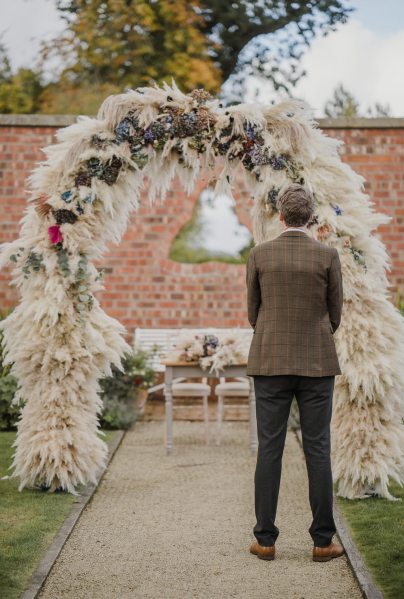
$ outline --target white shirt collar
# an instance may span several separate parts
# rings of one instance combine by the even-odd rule
[[[283,232],[289,231],[292,230],[301,231],[303,233],[307,234],[307,230],[304,228],[291,227],[287,227]]]

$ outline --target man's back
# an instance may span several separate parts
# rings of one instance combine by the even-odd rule
[[[249,353],[247,368],[247,375],[268,375],[291,374],[310,376],[325,376],[341,374],[333,337],[333,333],[340,324],[343,296],[341,272],[338,251],[313,239],[301,231],[287,230],[275,239],[258,245],[251,250],[248,261],[246,277],[249,321],[255,330]]]

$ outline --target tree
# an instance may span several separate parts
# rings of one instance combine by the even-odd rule
[[[26,68],[21,68],[13,75],[6,47],[0,43],[0,113],[33,113],[38,112],[40,104],[40,96],[43,89],[40,74],[33,70]]]
[[[352,94],[348,90],[347,91],[341,83],[335,88],[333,96],[325,105],[324,112],[327,117],[351,117],[358,116],[359,105]]]
[[[115,85],[120,89],[150,84],[150,80],[171,82],[172,76],[185,91],[201,86],[216,94],[225,80],[231,80],[232,100],[240,100],[244,96],[246,79],[251,75],[272,81],[275,89],[283,88],[286,92],[305,74],[298,65],[304,50],[318,33],[327,33],[346,21],[352,9],[347,6],[346,0],[314,0],[303,2],[296,0],[241,0],[228,3],[215,0],[108,0],[57,0],[57,6],[66,21],[67,29],[63,35],[44,47],[44,59],[56,52],[63,59],[64,69],[61,77],[70,87],[97,86],[106,83]]]
[[[390,109],[389,105],[384,106],[377,101],[373,107],[369,106],[363,115],[360,111],[359,103],[349,91],[340,83],[335,89],[332,99],[326,102],[324,108],[324,112],[327,117],[359,117],[361,116],[376,117],[390,116]]]
[[[370,117],[387,117],[391,116],[391,111],[390,106],[389,104],[383,105],[378,102],[377,101],[373,107],[372,106],[368,107],[367,112],[366,110],[366,115]]]
[[[301,77],[306,74],[299,66],[303,53],[317,34],[327,34],[336,29],[339,24],[345,23],[353,10],[345,0],[296,1],[292,0],[244,0],[227,3],[214,0],[201,1],[207,36],[210,41],[210,52],[215,62],[220,65],[223,81],[229,81],[230,93],[233,101],[242,101],[245,94],[247,81],[250,76],[267,81],[271,81],[275,90],[282,89],[288,93]]]
[[[150,84],[151,79],[159,83],[174,76],[178,84],[187,91],[197,87],[203,87],[210,91],[217,91],[221,82],[221,74],[209,54],[208,42],[203,32],[203,19],[196,3],[190,3],[186,0],[161,0],[155,1],[133,0],[57,0],[57,6],[66,21],[67,29],[63,35],[44,47],[44,58],[57,54],[62,57],[66,66],[62,73],[62,79],[70,82],[71,86],[114,84],[121,90],[126,87],[136,87]]]

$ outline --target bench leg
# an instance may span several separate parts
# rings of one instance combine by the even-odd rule
[[[165,445],[166,451],[166,455],[171,454],[173,446],[173,402],[172,389],[171,384],[167,384],[165,390],[165,408],[166,426]]]
[[[205,428],[206,444],[209,445],[210,441],[209,423],[208,402],[208,396],[204,396],[203,399],[203,408],[204,416]]]
[[[218,397],[217,412],[217,434],[216,445],[219,446],[221,445],[221,438],[222,426],[224,411],[224,403],[223,396],[219,395]]]

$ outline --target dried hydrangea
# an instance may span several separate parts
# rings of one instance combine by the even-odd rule
[[[66,223],[73,224],[77,221],[77,215],[73,212],[70,210],[64,209],[60,209],[53,212],[57,225],[61,225]]]
[[[267,195],[267,203],[271,205],[274,210],[278,211],[277,203],[277,199],[280,191],[280,187],[278,187],[272,186]]]
[[[76,187],[84,186],[86,187],[90,187],[91,183],[92,177],[89,171],[80,170],[77,174],[75,178],[75,183]]]
[[[191,91],[189,95],[198,104],[203,104],[213,99],[212,95],[207,91],[201,88],[199,88]]]
[[[121,159],[114,155],[108,162],[104,163],[97,157],[90,158],[86,163],[87,167],[87,172],[90,177],[96,177],[110,185],[114,184],[116,181],[123,164]]]
[[[123,164],[121,159],[114,155],[111,160],[103,166],[103,170],[101,176],[100,174],[99,179],[105,181],[109,185],[113,185],[117,179]]]

